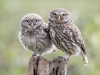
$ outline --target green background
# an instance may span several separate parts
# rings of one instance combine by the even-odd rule
[[[81,58],[77,56],[73,57],[71,57],[69,62],[68,63],[68,71],[67,75],[100,75],[100,0],[0,0],[0,75],[28,75],[28,61],[32,54],[30,51],[26,51],[19,42],[18,35],[20,28],[20,21],[22,17],[28,13],[32,13],[30,12],[36,13],[43,17],[44,21],[47,22],[48,22],[48,18],[49,12],[51,9],[58,8],[63,8],[67,9],[71,12],[74,22],[79,28],[82,33],[82,35],[84,39],[87,50],[87,56],[89,60],[88,66],[86,67],[84,66]],[[43,56],[51,61],[54,57],[61,55],[65,55],[59,50],[58,49],[57,53],[53,53],[48,55]]]

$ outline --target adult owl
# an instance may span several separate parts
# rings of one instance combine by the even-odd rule
[[[49,30],[50,36],[52,41],[55,45],[56,46],[61,50],[66,53],[65,56],[67,59],[71,56],[74,55],[78,55],[82,57],[84,65],[87,66],[88,60],[86,56],[86,49],[84,44],[84,40],[82,38],[80,30],[78,28],[74,23],[71,17],[71,15],[69,11],[63,8],[56,8],[50,11],[49,20],[48,25],[49,23]]]
[[[28,13],[30,14],[26,14],[21,20],[20,27],[21,29],[19,33],[19,39],[22,45],[25,49],[30,50],[35,53],[32,54],[38,56],[45,54],[46,53],[50,53],[54,51],[55,51],[55,46],[51,41],[51,39],[48,33],[48,26],[38,14],[32,13]]]

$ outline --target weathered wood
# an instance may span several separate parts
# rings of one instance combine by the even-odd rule
[[[30,60],[29,61],[29,74],[27,75],[49,75],[49,64],[50,62],[44,58],[39,56],[31,56]]]
[[[46,59],[41,56],[31,56],[31,57],[29,61],[29,70],[28,75],[66,75],[67,71],[67,63],[65,58],[59,56],[51,61],[50,61]]]
[[[52,61],[50,65],[50,75],[66,75],[67,71],[67,60],[63,57],[59,56],[53,60]]]

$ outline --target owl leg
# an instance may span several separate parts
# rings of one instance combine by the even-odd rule
[[[85,54],[81,53],[81,54],[83,61],[84,65],[87,66],[88,60],[88,59]]]

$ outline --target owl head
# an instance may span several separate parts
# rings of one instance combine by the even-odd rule
[[[70,20],[71,19],[71,15],[69,11],[63,8],[57,8],[50,11],[50,13],[49,18],[54,21],[57,22],[66,22]]]
[[[33,30],[42,25],[44,22],[42,18],[42,16],[41,18],[38,14],[32,13],[28,13],[30,14],[26,14],[21,20],[21,28],[30,29],[28,30]]]

